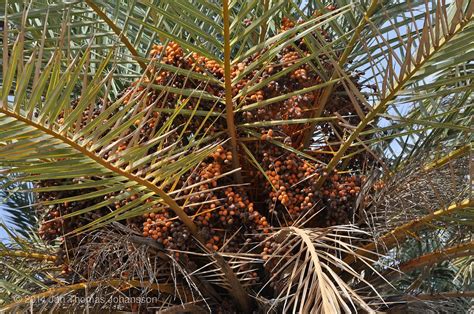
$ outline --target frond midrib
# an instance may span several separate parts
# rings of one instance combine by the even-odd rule
[[[426,227],[429,223],[451,214],[470,208],[472,204],[471,199],[466,199],[458,203],[453,204],[445,209],[440,209],[430,214],[409,222],[385,233],[385,234],[357,250],[356,254],[348,256],[344,259],[344,263],[351,264],[357,260],[357,256],[372,257],[376,257],[376,251],[387,252],[412,234]]]
[[[90,159],[94,161],[99,165],[120,176],[126,177],[128,180],[134,181],[160,196],[163,200],[178,216],[194,235],[199,237],[196,226],[183,210],[168,194],[158,187],[150,182],[136,176],[113,165],[77,143],[67,137],[57,133],[52,130],[30,120],[16,113],[11,112],[2,104],[0,104],[0,112],[8,116],[26,124],[42,132],[59,140],[73,149],[79,152]]]
[[[414,66],[414,69],[406,74],[404,78],[395,86],[391,92],[372,109],[358,125],[339,149],[328,164],[326,170],[328,173],[335,169],[336,166],[344,155],[347,150],[358,137],[359,135],[374,118],[381,112],[386,109],[387,105],[398,96],[398,94],[418,71],[423,68],[426,63],[430,61],[432,57],[442,50],[449,41],[457,36],[469,23],[472,19],[472,16],[469,19],[463,20],[463,22],[457,25],[453,33],[448,37],[442,37],[436,47],[432,47],[431,51],[427,55],[418,65]],[[321,176],[316,185],[318,188],[322,186],[327,178],[327,176]]]

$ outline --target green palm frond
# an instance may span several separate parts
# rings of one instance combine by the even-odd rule
[[[368,114],[364,117],[347,138],[327,166],[328,171],[334,169],[346,152],[358,138],[361,132],[380,114],[384,112],[391,103],[398,101],[400,92],[407,90],[414,84],[419,88],[419,82],[430,75],[437,73],[443,70],[467,62],[463,57],[452,58],[449,52],[455,47],[462,44],[465,39],[465,34],[470,32],[472,15],[467,4],[459,3],[451,7],[450,14],[455,17],[451,20],[445,20],[444,14],[425,17],[423,28],[419,32],[418,37],[407,36],[406,38],[399,38],[403,48],[402,53],[406,58],[400,63],[395,65],[395,60],[388,58],[386,70],[379,73],[384,79],[377,87],[380,94],[379,98]],[[429,29],[435,29],[438,33],[432,36]],[[465,83],[464,90],[469,91],[469,83]],[[376,46],[380,49],[391,49],[390,47]],[[369,56],[367,62],[377,62]],[[323,184],[325,177],[320,178],[319,185]],[[443,62],[443,58],[449,58],[450,62]],[[418,100],[422,99],[421,94],[417,92]],[[441,25],[447,24],[445,29]]]
[[[0,246],[0,272],[1,276],[0,285],[0,306],[2,307],[12,302],[23,295],[28,295],[47,288],[47,282],[49,281],[60,272],[60,268],[54,263],[58,260],[55,254],[55,247],[47,244],[37,237],[32,234],[27,237],[14,233],[5,225],[1,222],[0,229],[8,235],[8,239],[2,239]]]

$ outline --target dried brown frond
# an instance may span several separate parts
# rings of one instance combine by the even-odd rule
[[[281,305],[284,312],[327,313],[351,313],[357,309],[372,312],[373,310],[366,301],[364,297],[351,287],[355,283],[362,283],[371,288],[370,283],[365,280],[363,275],[359,274],[343,261],[343,257],[349,255],[357,255],[355,251],[357,247],[352,242],[360,242],[362,237],[368,234],[348,224],[347,226],[336,226],[328,228],[304,229],[294,227],[284,228],[270,235],[266,241],[271,242],[273,251],[264,265],[272,275],[265,286],[273,288],[275,297],[271,302],[270,311]],[[366,262],[369,268],[372,261],[362,256],[356,256]],[[349,280],[341,278],[343,274],[351,276]],[[264,287],[257,296],[263,291]]]
[[[437,209],[446,208],[454,203],[459,203],[470,196],[469,168],[469,158],[465,157],[453,160],[441,167],[425,170],[426,159],[420,158],[406,165],[392,176],[386,180],[378,182],[381,188],[371,199],[371,206],[366,213],[367,223],[373,227],[376,235],[382,234],[399,226],[431,213]]]
[[[140,305],[153,308],[157,298],[162,302],[161,306],[165,307],[193,303],[200,303],[206,307],[206,301],[202,294],[206,291],[201,282],[189,272],[194,267],[181,260],[177,260],[171,252],[166,251],[154,241],[136,235],[127,228],[118,228],[118,224],[114,224],[116,228],[105,228],[87,235],[81,240],[81,244],[74,250],[71,260],[69,278],[72,280],[103,281],[109,278],[120,278],[125,281],[135,281],[148,284],[132,292],[140,297],[156,297],[154,303]],[[163,285],[174,287],[170,293],[164,294],[160,293],[156,294],[156,289],[150,288],[149,284],[158,286]],[[96,291],[98,295],[103,292]]]

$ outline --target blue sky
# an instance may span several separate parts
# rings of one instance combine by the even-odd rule
[[[2,202],[1,198],[0,200],[0,220],[8,225],[8,216],[5,210],[5,205],[3,204],[1,204]],[[5,231],[1,228],[0,229],[0,240],[6,239],[7,237],[7,235]],[[8,101],[13,101],[13,97],[12,96],[8,96]]]

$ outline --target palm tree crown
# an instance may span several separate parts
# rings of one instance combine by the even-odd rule
[[[2,49],[0,116],[0,185],[11,210],[15,229],[0,223],[10,239],[0,245],[0,309],[10,311],[43,310],[42,301],[57,297],[75,296],[67,302],[56,301],[47,309],[103,309],[124,311],[323,313],[393,311],[467,312],[472,298],[472,213],[469,177],[474,31],[472,1],[334,1],[205,1],[201,0],[75,1],[40,1],[6,1],[1,5]]]

